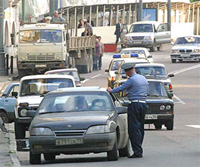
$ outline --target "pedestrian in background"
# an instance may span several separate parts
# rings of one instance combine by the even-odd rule
[[[83,19],[80,19],[79,21],[78,28],[83,28],[84,26]]]
[[[99,63],[99,67],[98,65],[99,69],[100,70],[101,70],[102,64],[102,59],[104,52],[104,45],[101,41],[101,36],[98,36],[99,43],[100,47],[100,52]]]
[[[51,20],[52,23],[65,23],[66,21],[64,18],[58,15],[58,11],[54,11],[54,15]]]
[[[113,89],[112,90],[109,86],[107,89],[109,92],[116,93],[126,90],[126,92],[128,96],[129,102],[127,114],[128,114],[128,132],[132,147],[134,154],[130,156],[127,157],[130,158],[142,158],[143,156],[143,152],[142,145],[144,137],[144,127],[145,115],[147,108],[146,100],[148,85],[148,83],[145,77],[136,73],[135,69],[133,64],[125,64],[121,66],[123,67],[121,68],[125,70],[127,76],[129,76],[129,79],[122,85]]]
[[[87,22],[87,19],[82,20],[84,21],[84,24],[86,36],[92,36],[93,34],[93,29],[91,25]]]
[[[120,36],[122,32],[122,30],[123,20],[121,19],[119,19],[119,21],[116,25],[116,29],[114,34],[116,35],[116,40],[115,44],[117,45],[119,41]]]

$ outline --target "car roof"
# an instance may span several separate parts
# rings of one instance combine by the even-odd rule
[[[124,60],[125,62],[123,63],[137,63],[144,62],[145,64],[145,62],[149,63],[148,60],[139,58],[125,58]]]
[[[187,36],[181,36],[176,38],[179,39],[177,38],[182,38],[195,37],[200,37],[200,35],[189,35]]]
[[[120,51],[120,52],[124,51],[135,50],[147,50],[147,48],[141,47],[132,47],[130,48],[125,48]]]
[[[143,67],[143,66],[147,67],[154,66],[161,67],[165,67],[165,65],[160,63],[145,63],[143,64],[136,64],[135,67]]]
[[[49,73],[53,73],[56,72],[54,73],[59,72],[63,72],[68,71],[66,72],[71,71],[79,71],[75,68],[68,68],[66,69],[59,69],[46,71],[45,74]]]
[[[105,88],[102,88],[98,86],[91,86],[89,87],[75,87],[71,88],[73,87],[66,88],[62,88],[58,89],[55,91],[50,92],[49,94],[57,93],[70,92],[74,93],[75,92],[95,92],[93,91],[98,92],[96,91],[101,92],[107,92]]]
[[[34,79],[41,79],[56,78],[65,78],[74,80],[74,77],[70,75],[46,75],[42,74],[44,75],[32,75],[26,76],[20,79],[22,80],[19,81]]]

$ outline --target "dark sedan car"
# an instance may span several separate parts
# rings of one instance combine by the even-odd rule
[[[149,83],[148,89],[147,100],[146,100],[148,107],[145,117],[145,124],[154,124],[155,128],[157,129],[161,129],[163,124],[164,125],[165,125],[168,131],[169,130],[173,130],[174,122],[174,104],[173,100],[168,97],[167,92],[165,88],[164,81],[162,80],[148,79],[148,83]],[[126,106],[129,102],[126,96],[126,92],[120,92],[122,93],[118,93],[117,95],[121,101],[122,104]],[[120,85],[124,83],[127,80],[122,80],[116,83],[115,82],[115,87]]]
[[[77,154],[94,153],[107,152],[107,159],[111,161],[118,160],[118,149],[119,151],[119,156],[128,156],[129,152],[129,143],[127,129],[127,111],[126,107],[122,107],[116,98],[116,97],[109,93],[104,89],[97,87],[84,87],[80,88],[73,88],[61,89],[57,91],[49,93],[45,96],[38,109],[37,115],[34,118],[29,128],[30,136],[29,140],[30,146],[30,164],[37,164],[41,162],[41,154],[44,154],[44,160],[54,160],[56,155],[63,154]]]

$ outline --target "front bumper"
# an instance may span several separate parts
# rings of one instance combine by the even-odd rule
[[[30,136],[29,138],[30,148],[32,153],[35,154],[47,153],[62,154],[60,153],[67,154],[76,154],[95,153],[106,152],[112,150],[115,142],[116,136],[116,134],[114,133],[106,133],[104,134],[96,134],[84,135],[83,138],[83,144],[79,144],[65,145],[60,146],[56,145],[56,139],[61,139],[70,138],[74,138],[72,137],[68,137],[64,136],[60,137],[54,136]],[[79,137],[74,137],[77,138]]]
[[[145,47],[150,48],[154,45],[153,41],[141,41],[137,40],[139,41],[127,41],[123,44],[125,44],[125,46],[130,47]]]
[[[172,54],[171,57],[171,59],[180,60],[200,60],[200,54],[192,54],[188,55],[176,54]]]
[[[159,123],[163,123],[163,124],[169,121],[170,119],[171,121],[174,117],[174,114],[151,114],[147,113],[145,116],[145,124],[149,124],[159,122]]]

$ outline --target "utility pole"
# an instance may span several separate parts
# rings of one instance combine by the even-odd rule
[[[25,0],[22,0],[22,21],[25,22]]]
[[[138,21],[142,21],[143,19],[143,4],[142,0],[139,0],[139,10],[138,17]]]
[[[49,15],[52,16],[54,15],[54,11],[58,10],[58,0],[50,0],[50,11]]]
[[[171,0],[168,0],[168,6],[167,10],[168,8],[167,15],[167,19],[169,26],[169,30],[171,30]]]
[[[5,17],[4,12],[4,0],[0,0],[0,76],[5,76],[7,75],[5,67],[5,58],[4,47],[3,43],[4,33],[4,15]]]

